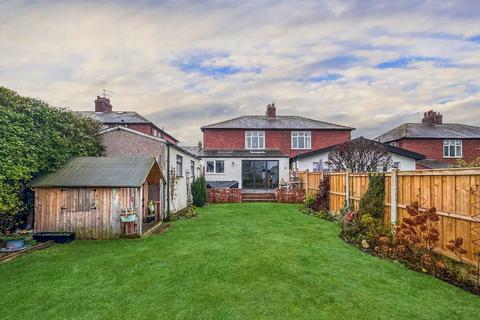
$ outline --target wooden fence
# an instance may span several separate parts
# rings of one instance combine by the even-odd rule
[[[401,221],[403,217],[407,215],[406,206],[412,202],[417,201],[422,208],[435,207],[440,218],[439,222],[440,240],[439,248],[446,254],[451,256],[446,247],[448,241],[461,236],[464,240],[464,246],[468,252],[464,257],[471,262],[476,262],[479,257],[474,254],[480,251],[480,169],[443,169],[437,170],[393,171],[385,174],[385,209],[384,220],[386,225],[395,224]],[[358,208],[360,199],[367,190],[370,173],[355,173],[341,172],[339,173],[329,173],[330,179],[330,211],[337,213],[348,202]],[[298,172],[302,185],[308,194],[317,193],[319,183],[323,180],[324,172]]]

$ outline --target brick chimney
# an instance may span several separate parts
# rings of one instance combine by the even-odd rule
[[[424,118],[422,119],[422,123],[426,123],[430,124],[441,125],[443,122],[443,117],[439,112],[435,112],[432,110],[431,110],[424,113]]]
[[[274,102],[271,103],[273,104],[268,104],[267,107],[266,114],[267,118],[275,118],[276,116],[276,108]]]
[[[95,112],[112,112],[112,106],[110,102],[110,99],[103,97],[97,96],[97,98],[95,101]]]

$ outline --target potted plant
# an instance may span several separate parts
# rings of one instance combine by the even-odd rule
[[[25,241],[26,239],[29,235],[28,233],[7,233],[3,235],[0,235],[0,239],[4,242],[5,247],[1,249],[4,251],[9,252],[16,251],[20,250],[26,247]]]
[[[148,214],[145,218],[145,222],[148,222],[146,223],[153,221],[155,218],[155,206],[153,201],[151,199],[148,204]]]
[[[130,222],[136,222],[137,212],[136,208],[128,208],[126,209],[122,209],[122,211],[120,215],[121,222],[127,223]]]

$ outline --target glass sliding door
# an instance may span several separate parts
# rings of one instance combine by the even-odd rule
[[[278,188],[279,180],[279,162],[276,160],[242,160],[242,187],[248,189],[273,189]]]

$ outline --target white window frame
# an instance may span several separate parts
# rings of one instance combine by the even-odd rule
[[[252,150],[260,150],[265,149],[265,132],[263,131],[246,131],[245,134],[245,149]],[[253,142],[256,138],[257,142],[257,146],[255,149],[253,146]]]
[[[443,141],[443,158],[462,158],[463,156],[463,145],[462,140],[454,139],[447,139]],[[453,154],[449,151],[451,151],[451,147],[453,147]]]
[[[291,134],[291,149],[296,150],[306,150],[311,149],[311,131],[292,131]],[[300,139],[304,139],[303,140],[304,147],[299,147],[299,143]]]
[[[205,162],[206,166],[206,173],[209,174],[224,174],[225,172],[225,160],[208,160]],[[217,162],[223,162],[223,172],[217,172]],[[211,162],[213,163],[213,171],[208,171],[208,163]]]

